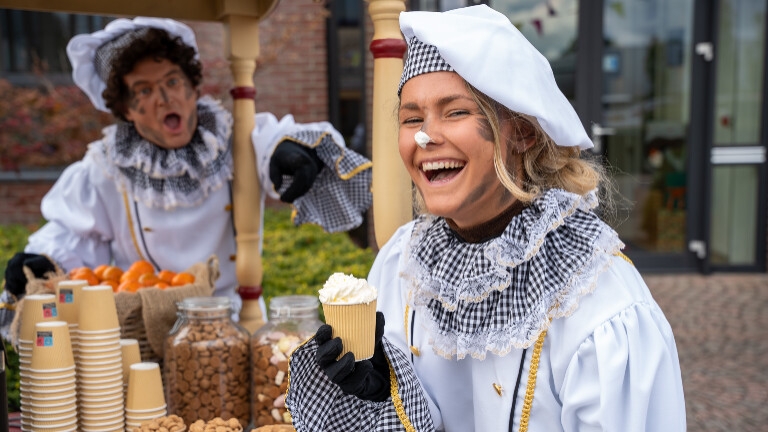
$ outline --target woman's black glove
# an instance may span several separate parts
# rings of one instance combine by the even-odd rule
[[[283,140],[276,148],[270,160],[269,169],[270,179],[274,185],[275,190],[280,190],[284,175],[293,177],[292,183],[280,196],[281,201],[289,203],[302,196],[310,189],[323,166],[322,162],[319,158],[315,149],[306,147],[289,140]]]
[[[320,327],[314,337],[319,346],[316,355],[316,362],[330,379],[339,386],[344,393],[356,396],[362,399],[378,402],[384,401],[390,396],[390,381],[389,366],[383,350],[381,339],[383,335],[385,320],[382,312],[377,312],[376,317],[375,346],[374,354],[371,359],[355,362],[354,355],[350,352],[341,357],[337,362],[336,358],[342,353],[342,342],[340,338],[332,338],[332,327],[326,324]]]
[[[36,277],[40,278],[44,277],[46,273],[56,271],[55,265],[46,257],[42,255],[18,252],[8,261],[5,272],[5,289],[18,298],[25,294],[26,285],[28,281],[23,269],[26,265]]]

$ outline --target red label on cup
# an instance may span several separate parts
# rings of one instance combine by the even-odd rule
[[[53,337],[52,332],[48,331],[38,331],[36,339],[36,346],[42,347],[53,346]]]
[[[60,289],[59,292],[59,303],[63,303],[67,304],[74,303],[74,297],[73,290],[71,289]]]
[[[54,303],[44,303],[42,306],[43,312],[43,316],[44,318],[48,318],[57,317],[57,311],[56,304]]]

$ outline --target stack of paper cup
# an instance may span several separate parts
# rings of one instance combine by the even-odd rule
[[[138,340],[136,339],[120,339],[121,352],[122,356],[122,362],[123,380],[124,390],[127,392],[128,381],[131,365],[141,362],[140,350]]]
[[[68,323],[64,321],[38,322],[35,327],[35,340],[32,351],[31,363],[29,373],[29,389],[28,396],[30,408],[30,425],[32,431],[69,431],[73,432],[77,430],[77,421],[75,375],[75,368],[68,328]]]
[[[132,430],[143,423],[166,415],[166,405],[161,375],[159,365],[153,362],[144,362],[130,365],[126,403],[126,430]]]
[[[110,286],[89,286],[82,288],[81,296],[78,300],[79,318],[78,327],[80,339],[78,366],[78,400],[80,412],[80,431],[86,432],[103,431],[124,431],[124,401],[122,359],[120,341],[120,331],[113,291]]]
[[[29,391],[31,361],[35,335],[35,327],[37,323],[58,320],[58,312],[56,307],[55,296],[51,294],[31,294],[24,297],[24,305],[21,311],[18,351],[19,353],[20,371],[21,427],[23,431],[31,431],[31,419]]]
[[[73,352],[76,362],[79,354],[79,305],[78,301],[81,296],[82,288],[88,285],[87,281],[81,280],[65,280],[59,282],[56,289],[56,295],[57,307],[60,319],[68,323]]]

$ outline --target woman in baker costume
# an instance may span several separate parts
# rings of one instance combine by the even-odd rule
[[[682,383],[675,343],[669,324],[635,268],[620,251],[623,246],[616,233],[594,213],[601,174],[598,166],[578,155],[591,144],[573,108],[558,89],[548,62],[503,15],[483,5],[443,12],[402,12],[399,24],[410,49],[400,84],[399,151],[427,212],[399,229],[380,251],[367,280],[379,290],[376,351],[372,359],[355,362],[351,353],[336,361],[344,341],[332,336],[327,324],[292,355],[287,405],[297,431],[383,430],[430,431],[686,431]]]
[[[231,211],[233,166],[231,141],[232,115],[210,96],[200,96],[198,88],[202,75],[194,33],[188,26],[171,19],[142,18],[113,20],[103,30],[74,37],[66,49],[72,63],[74,80],[98,109],[114,113],[117,123],[104,129],[104,139],[91,143],[84,158],[66,169],[42,202],[42,212],[48,223],[30,237],[25,252],[12,259],[5,280],[10,290],[22,293],[26,280],[21,269],[24,262],[37,263],[40,253],[49,256],[67,270],[82,266],[94,267],[111,262],[123,268],[140,259],[147,259],[158,269],[183,270],[197,262],[205,262],[214,252],[219,257],[221,277],[216,281],[215,294],[232,298],[236,317],[241,298],[237,295],[234,262],[236,243]],[[362,214],[370,205],[371,162],[346,148],[342,136],[327,122],[297,124],[289,114],[279,121],[270,113],[259,113],[252,136],[262,186],[270,196],[295,204],[295,224],[310,222],[322,225],[329,232],[348,230],[362,223]]]

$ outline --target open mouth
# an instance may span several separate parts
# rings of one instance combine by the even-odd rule
[[[172,113],[165,116],[163,122],[165,126],[171,130],[176,130],[180,127],[181,123],[181,116],[175,113]]]
[[[429,182],[434,182],[449,179],[456,176],[464,167],[466,163],[459,161],[440,161],[438,162],[426,162],[422,164],[421,169]]]

